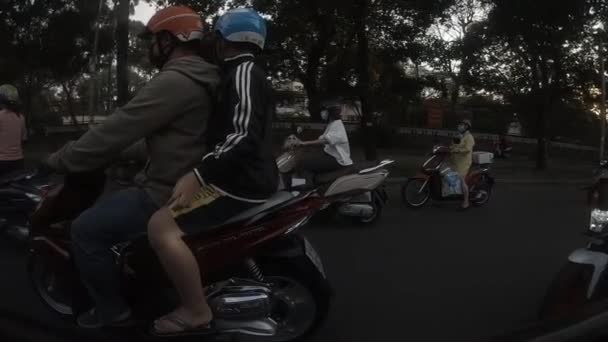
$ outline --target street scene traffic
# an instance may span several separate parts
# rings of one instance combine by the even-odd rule
[[[0,341],[393,341],[603,341],[608,335],[608,164],[606,154],[606,54],[608,3],[604,1],[445,0],[430,2],[357,0],[353,2],[265,1],[34,0],[27,2],[9,0],[0,3],[0,40],[7,44],[0,52],[0,273]]]

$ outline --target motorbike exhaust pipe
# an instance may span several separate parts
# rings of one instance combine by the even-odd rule
[[[371,217],[374,213],[374,209],[371,204],[344,204],[338,209],[339,214],[344,216],[351,217],[366,217],[364,218]]]

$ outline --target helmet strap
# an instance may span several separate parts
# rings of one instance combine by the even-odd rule
[[[163,67],[168,61],[176,46],[175,42],[163,47],[161,43],[160,34],[156,34],[154,37],[158,50],[159,56],[153,56],[151,52],[150,56],[150,60],[154,66],[158,67],[159,69]]]

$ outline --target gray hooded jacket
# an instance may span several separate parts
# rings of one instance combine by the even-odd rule
[[[75,142],[71,142],[49,157],[48,162],[51,167],[64,172],[83,172],[104,166],[126,149],[144,138],[149,160],[140,180],[141,185],[160,207],[166,203],[177,180],[196,166],[206,152],[205,139],[208,118],[213,110],[214,94],[219,83],[219,76],[217,67],[206,62],[198,56],[188,56],[169,61],[163,68],[128,104],[117,110],[104,121],[93,127]]]

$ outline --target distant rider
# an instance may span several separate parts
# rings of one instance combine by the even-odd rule
[[[460,141],[458,143],[454,143],[450,148],[451,153],[451,160],[450,160],[452,169],[460,175],[463,194],[464,200],[463,198],[462,208],[465,209],[469,208],[470,204],[469,199],[469,189],[466,180],[472,161],[472,155],[475,142],[474,138],[470,131],[472,127],[470,120],[464,119],[458,124],[457,129],[461,137]]]

